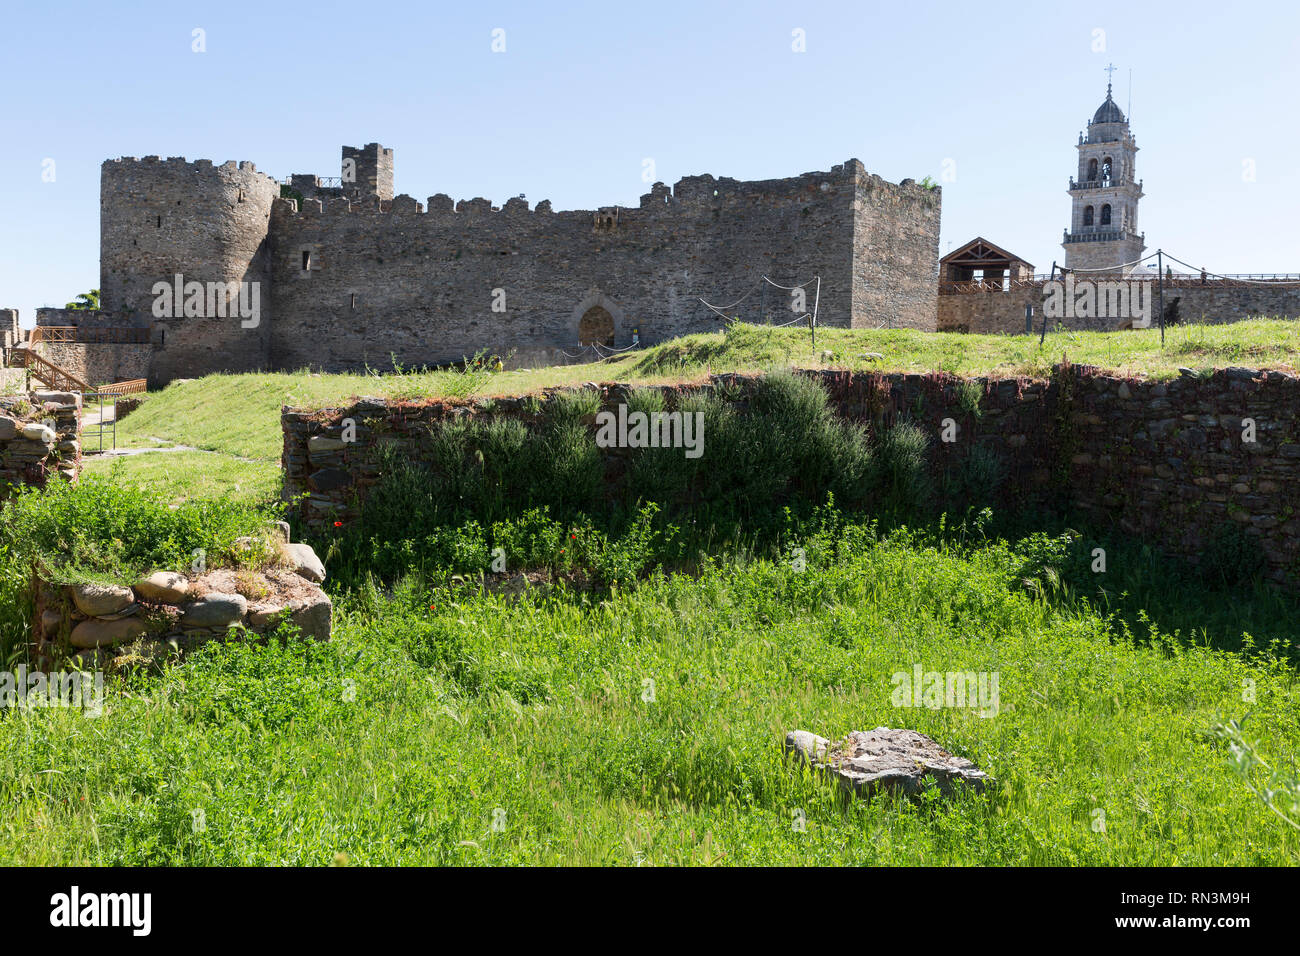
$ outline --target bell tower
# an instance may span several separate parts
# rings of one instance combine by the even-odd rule
[[[1143,195],[1142,181],[1135,178],[1135,160],[1138,149],[1126,118],[1113,99],[1111,85],[1108,81],[1106,98],[1087,125],[1087,131],[1079,135],[1077,179],[1071,178],[1068,191],[1072,201],[1072,223],[1064,232],[1065,268],[1108,269],[1128,274],[1145,248],[1144,235],[1138,233],[1138,202]]]

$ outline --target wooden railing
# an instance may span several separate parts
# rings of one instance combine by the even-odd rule
[[[28,369],[31,375],[52,390],[60,391],[94,392],[87,383],[71,373],[41,356],[30,348],[19,347],[10,350],[9,355],[10,366]]]
[[[143,392],[147,391],[147,379],[136,379],[100,386],[94,389],[95,395],[112,396]]]
[[[150,330],[146,328],[130,327],[116,327],[36,326],[31,332],[30,341],[33,345],[41,343],[119,344],[148,344],[150,340]]]

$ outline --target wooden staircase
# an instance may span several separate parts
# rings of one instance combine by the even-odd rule
[[[6,366],[13,368],[25,368],[31,376],[53,391],[67,391],[83,393],[96,391],[85,382],[71,373],[40,355],[24,343],[7,350]]]
[[[4,367],[26,369],[30,375],[51,391],[77,392],[89,396],[116,396],[147,391],[147,379],[131,380],[93,387],[77,376],[60,366],[50,361],[36,351],[34,345],[42,339],[34,335],[34,341],[20,344],[5,350]]]

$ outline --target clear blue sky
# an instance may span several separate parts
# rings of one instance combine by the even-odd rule
[[[1107,62],[1115,62],[1116,100],[1126,109],[1130,68],[1139,175],[1147,184],[1139,221],[1149,243],[1216,271],[1300,271],[1300,123],[1300,7],[1293,2],[1216,3],[1030,4],[615,2],[449,3],[445,2],[98,3],[6,3],[0,10],[0,133],[0,306],[19,307],[29,325],[36,305],[59,305],[98,283],[98,192],[101,161],[124,155],[249,160],[280,179],[295,171],[338,176],[340,145],[378,141],[396,150],[396,191],[426,196],[551,199],[556,209],[637,204],[645,158],[662,181],[703,173],[747,179],[788,176],[857,158],[886,179],[943,177],[946,159],[954,160],[956,179],[944,185],[942,253],[979,233],[1030,260],[1042,272],[1059,256],[1078,132],[1104,97]],[[505,29],[506,52],[491,52],[493,28]],[[194,28],[206,31],[206,53],[191,52]],[[806,53],[792,52],[793,30],[805,31]],[[45,159],[55,160],[55,182],[41,181]],[[1242,178],[1246,160],[1254,161],[1255,181]],[[1105,51],[1094,51],[1096,29],[1104,31]]]

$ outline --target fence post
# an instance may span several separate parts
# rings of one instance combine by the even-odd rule
[[[1158,297],[1159,325],[1161,337],[1162,349],[1165,341],[1165,327],[1163,303],[1163,284],[1164,274],[1162,256],[1162,250],[1158,249],[1157,253],[1158,269]]]

